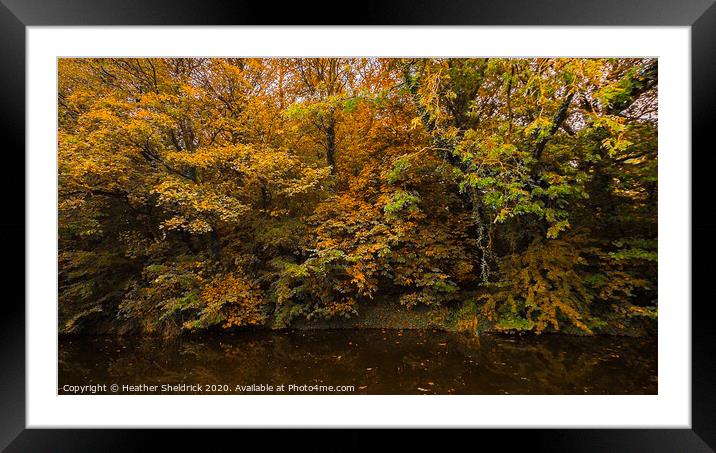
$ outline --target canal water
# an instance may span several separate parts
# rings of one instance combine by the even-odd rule
[[[658,392],[656,338],[582,337],[561,335],[521,336],[484,335],[472,337],[461,334],[427,330],[342,330],[266,331],[183,337],[167,340],[156,338],[98,336],[63,338],[59,340],[58,393],[141,394],[654,394]]]

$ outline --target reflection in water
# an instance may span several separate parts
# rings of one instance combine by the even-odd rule
[[[292,384],[353,385],[355,390],[343,393],[351,394],[657,394],[657,340],[614,337],[578,337],[551,335],[514,337],[486,335],[475,338],[453,333],[428,331],[364,330],[326,330],[318,331],[251,332],[211,336],[181,337],[170,341],[154,338],[90,337],[62,338],[59,344],[59,393],[68,393],[62,389],[64,385],[111,384],[125,384],[161,385],[166,384],[228,384],[231,393],[246,393],[235,386]]]

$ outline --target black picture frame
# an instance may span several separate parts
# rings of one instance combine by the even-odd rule
[[[1,178],[3,207],[0,226],[5,251],[15,247],[16,256],[7,255],[3,287],[18,290],[12,297],[5,296],[2,305],[0,388],[0,447],[12,451],[130,451],[150,439],[178,443],[186,447],[197,441],[205,445],[233,435],[227,430],[207,436],[186,431],[124,430],[59,430],[25,429],[25,309],[19,298],[25,299],[25,254],[18,238],[25,237],[25,198],[18,195],[18,187],[25,187],[25,34],[27,26],[184,25],[415,25],[686,26],[691,27],[692,97],[692,241],[698,243],[692,254],[692,429],[518,430],[509,433],[499,430],[481,430],[478,436],[483,446],[496,441],[512,447],[554,451],[714,451],[716,447],[716,405],[713,310],[705,282],[712,272],[707,260],[715,254],[716,220],[711,220],[713,185],[704,172],[713,171],[716,160],[710,123],[716,115],[716,0],[539,0],[502,0],[497,2],[481,0],[399,0],[365,1],[347,11],[339,2],[316,1],[271,5],[262,2],[205,0],[197,3],[185,0],[0,0],[0,94],[4,131],[2,143],[4,172]],[[359,432],[334,431],[344,443],[365,444]],[[305,434],[271,436],[299,442]],[[413,432],[409,437],[419,440],[424,434]]]

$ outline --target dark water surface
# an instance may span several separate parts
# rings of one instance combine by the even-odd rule
[[[486,335],[475,337],[446,332],[398,330],[327,330],[321,331],[251,332],[197,337],[183,337],[171,340],[103,336],[64,338],[59,341],[59,394],[88,393],[93,389],[69,386],[105,385],[93,388],[97,393],[218,394],[276,393],[347,394],[657,394],[657,340],[614,337],[579,337],[556,335],[528,336],[502,336]],[[303,386],[354,386],[340,392]],[[202,388],[166,387],[161,385],[198,384]],[[158,386],[129,389],[124,385]],[[262,384],[273,388],[244,387]],[[116,384],[119,391],[112,391],[112,384]]]

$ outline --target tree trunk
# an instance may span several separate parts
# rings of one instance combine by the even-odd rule
[[[331,169],[331,174],[335,176],[337,172],[335,157],[336,150],[335,133],[335,118],[334,113],[335,112],[331,111],[328,123],[326,130],[326,155],[327,163]]]

